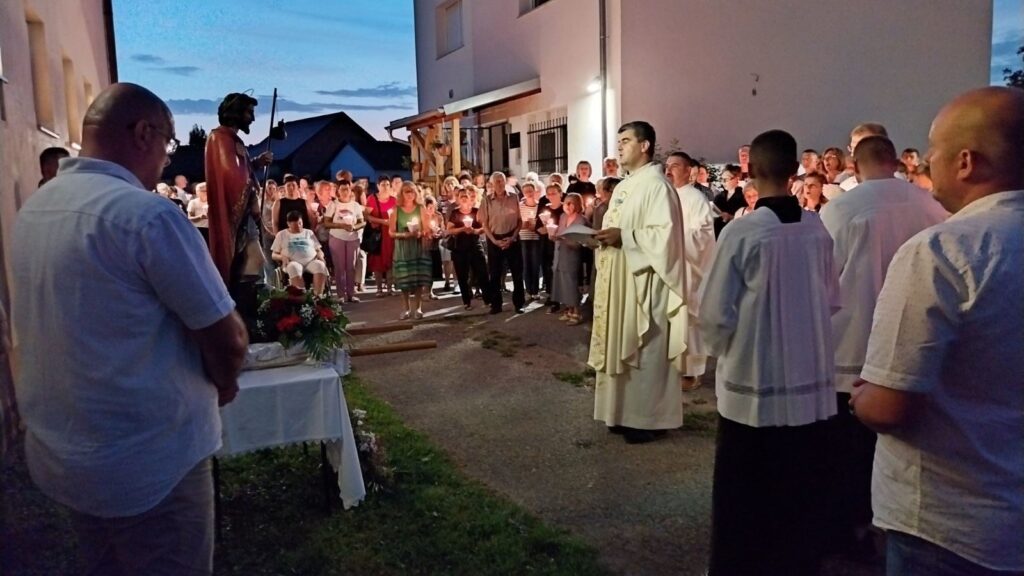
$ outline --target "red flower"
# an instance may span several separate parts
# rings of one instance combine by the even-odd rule
[[[321,318],[329,321],[335,318],[335,312],[328,307],[322,307],[318,307],[318,312]]]
[[[292,329],[299,327],[301,324],[301,319],[298,315],[292,314],[279,320],[276,325],[279,332],[287,332]]]

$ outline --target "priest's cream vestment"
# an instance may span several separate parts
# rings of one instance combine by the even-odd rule
[[[680,201],[684,231],[684,253],[686,264],[686,303],[689,315],[686,358],[684,376],[699,377],[706,372],[707,353],[700,333],[696,316],[700,307],[701,286],[710,269],[715,250],[714,217],[710,203],[703,194],[691,184],[676,189]]]
[[[622,244],[620,248],[605,246],[596,251],[597,274],[589,365],[596,370],[595,419],[613,425],[649,430],[679,428],[682,424],[682,404],[680,375],[684,365],[688,322],[686,302],[683,227],[679,197],[656,163],[648,163],[630,174],[616,187],[603,223],[604,227],[621,229]]]

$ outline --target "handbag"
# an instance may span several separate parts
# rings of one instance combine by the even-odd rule
[[[383,232],[380,226],[376,225],[372,225],[365,228],[360,244],[360,249],[369,254],[378,255],[381,251]],[[379,202],[374,198],[375,209],[379,210]]]

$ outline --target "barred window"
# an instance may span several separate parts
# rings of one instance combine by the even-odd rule
[[[562,117],[542,122],[530,124],[528,133],[529,137],[529,169],[540,174],[545,174],[555,172],[563,173],[567,171],[567,117]]]

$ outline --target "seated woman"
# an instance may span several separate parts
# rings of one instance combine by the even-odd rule
[[[297,211],[292,211],[286,214],[287,228],[278,232],[272,246],[272,258],[280,263],[288,276],[290,285],[296,288],[305,289],[303,273],[308,272],[313,275],[313,291],[318,296],[323,293],[327,279],[327,269],[324,255],[319,242],[312,230],[303,228],[301,213]]]

